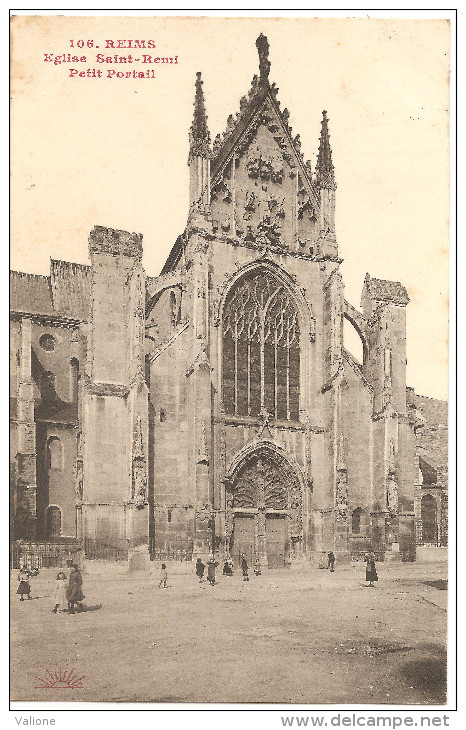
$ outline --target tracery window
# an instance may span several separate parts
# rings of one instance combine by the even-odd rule
[[[234,493],[234,508],[249,508],[286,509],[288,505],[287,485],[285,479],[274,462],[262,457],[253,457],[240,471],[236,483]]]
[[[229,295],[225,304],[223,320],[223,401],[226,414],[258,416],[264,409],[276,419],[285,420],[299,420],[299,408],[300,332],[297,311],[283,285],[265,272],[255,272],[250,276],[243,278]]]

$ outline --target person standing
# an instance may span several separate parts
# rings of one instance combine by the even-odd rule
[[[68,602],[68,614],[75,614],[75,605],[78,604],[78,608],[81,608],[80,603],[85,597],[82,592],[82,576],[77,564],[73,563],[71,566],[68,586],[66,590],[66,598]]]
[[[365,558],[366,566],[366,582],[369,582],[369,587],[375,587],[374,582],[378,581],[378,577],[376,569],[375,556],[374,552],[371,551],[370,553],[366,554]]]
[[[162,564],[160,574],[160,578],[159,582],[158,587],[166,589],[167,587],[168,574],[167,571],[166,564]]]
[[[328,560],[327,569],[330,569],[330,572],[334,572],[335,558],[333,551],[329,551],[328,554]]]
[[[64,572],[60,571],[56,577],[56,583],[53,594],[55,605],[54,609],[51,611],[56,614],[59,606],[65,606],[67,602],[67,598],[66,594],[67,588],[67,577]]]
[[[231,577],[233,574],[233,573],[232,569],[228,560],[225,560],[223,568],[223,575]]]
[[[207,565],[208,571],[207,575],[209,583],[213,586],[215,585],[215,572],[217,565],[218,567],[218,562],[216,562],[214,556],[212,556],[208,562]]]
[[[201,558],[197,558],[196,565],[196,574],[199,578],[199,582],[202,582],[203,577],[205,569],[205,565],[201,560]]]
[[[244,554],[242,558],[241,566],[243,577],[243,581],[249,581],[248,571],[249,569],[246,557]]]
[[[29,579],[30,579],[30,574],[27,568],[22,567],[19,572],[18,577],[19,583],[18,588],[16,593],[20,596],[20,601],[24,601],[24,595],[27,595],[28,599],[32,598],[30,594],[31,591]]]

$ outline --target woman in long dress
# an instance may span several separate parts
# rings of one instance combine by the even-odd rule
[[[366,568],[366,581],[369,582],[369,587],[374,587],[374,582],[378,581],[378,577],[376,569],[375,559],[375,555],[372,551],[365,556]]]
[[[215,577],[215,573],[217,565],[218,567],[218,562],[216,562],[214,557],[213,555],[207,563],[208,573],[207,575],[209,584],[213,586],[214,586],[216,582]]]
[[[24,595],[27,595],[27,599],[31,598],[30,592],[31,590],[29,581],[30,575],[29,571],[24,567],[22,567],[18,575],[19,585],[18,584],[17,594],[20,595],[20,601],[24,601]]]
[[[68,587],[66,593],[68,604],[69,614],[75,614],[75,605],[84,599],[84,596],[82,592],[82,577],[79,569],[76,564],[72,564],[70,572]]]

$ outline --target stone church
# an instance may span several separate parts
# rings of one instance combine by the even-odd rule
[[[269,80],[268,40],[262,35],[257,40],[259,70],[236,115],[229,116],[225,133],[210,141],[201,74],[197,74],[189,156],[190,207],[186,228],[176,241],[159,277],[144,272],[142,235],[98,226],[89,233],[89,266],[53,260],[49,277],[12,272],[11,392],[12,396],[11,510],[15,537],[33,541],[76,540],[87,558],[127,559],[136,568],[149,558],[188,559],[212,554],[238,562],[243,554],[264,568],[286,567],[305,560],[317,563],[332,549],[341,561],[373,548],[382,558],[415,559],[414,490],[419,478],[414,431],[420,420],[415,407],[406,400],[406,290],[402,283],[365,276],[359,310],[345,299],[334,220],[336,188],[327,114],[323,112],[316,167],[302,158],[300,136],[292,136],[288,110],[280,107],[275,84]],[[362,341],[363,362],[358,362],[343,346],[343,319],[349,320]]]

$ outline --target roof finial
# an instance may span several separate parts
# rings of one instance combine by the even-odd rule
[[[203,88],[202,90],[203,82],[201,78],[201,72],[196,72],[194,111],[193,122],[189,134],[190,149],[189,156],[190,161],[195,156],[207,158],[211,157],[211,151],[210,147],[211,141],[210,135],[207,124],[207,118],[204,99]]]
[[[316,167],[316,183],[319,188],[336,189],[334,174],[334,167],[332,163],[332,153],[330,145],[330,137],[328,127],[327,111],[324,110],[321,125],[321,131],[318,155]]]
[[[269,49],[269,45],[267,37],[261,33],[256,41],[256,46],[258,50],[259,56],[260,84],[264,85],[268,85],[268,79],[271,65],[268,59]]]

